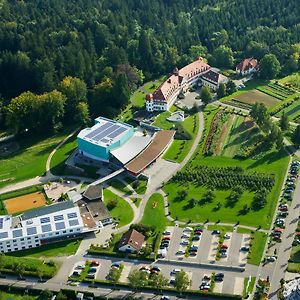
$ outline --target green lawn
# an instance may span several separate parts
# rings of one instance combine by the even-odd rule
[[[44,261],[36,258],[22,257],[4,256],[3,259],[3,267],[1,267],[1,271],[3,272],[7,271],[8,272],[15,272],[15,264],[20,264],[24,266],[25,270],[25,271],[24,275],[29,274],[37,276],[37,272],[38,270],[42,271],[44,277],[49,277],[49,278],[54,276],[57,270],[57,265],[54,263],[47,263]]]
[[[44,245],[40,247],[24,250],[15,252],[11,254],[9,254],[10,256],[19,257],[33,257],[37,258],[44,257],[53,257],[53,258],[61,256],[67,256],[75,254],[80,245],[81,241],[82,240],[66,240],[68,241],[64,241],[46,245]]]
[[[77,147],[77,134],[75,134],[75,135],[68,139],[66,143],[56,151],[51,160],[51,165],[50,163],[51,171],[54,175],[63,175],[65,170],[65,164],[64,164],[67,159],[73,152]]]
[[[134,203],[136,207],[139,207],[142,200],[142,198],[131,198],[132,202]]]
[[[168,198],[170,205],[169,209],[173,218],[177,217],[180,221],[205,222],[208,218],[210,222],[215,222],[219,220],[224,223],[230,223],[234,224],[239,220],[241,224],[256,227],[260,225],[264,228],[269,228],[271,224],[272,218],[281,188],[284,176],[284,171],[288,163],[288,157],[284,151],[280,152],[275,151],[257,160],[240,160],[216,156],[210,157],[198,156],[189,163],[196,164],[220,167],[226,167],[239,166],[248,171],[254,172],[255,171],[270,174],[275,174],[275,184],[271,192],[267,197],[268,201],[265,207],[257,212],[252,210],[245,214],[241,214],[240,212],[246,203],[250,207],[254,193],[246,190],[234,207],[226,207],[226,198],[230,195],[230,190],[215,190],[216,197],[212,202],[202,205],[197,205],[192,208],[187,207],[189,199],[193,198],[197,200],[201,199],[203,194],[207,191],[207,187],[203,186],[197,186],[188,182],[184,187],[180,184],[171,182],[167,183],[164,188],[165,192],[169,194]],[[188,193],[186,198],[182,200],[178,200],[178,191],[186,189]],[[222,207],[216,211],[216,206],[219,201]]]
[[[110,200],[117,200],[117,205],[112,209],[110,211],[111,214],[114,219],[119,222],[119,227],[121,227],[130,223],[133,219],[134,215],[132,209],[128,203],[123,199],[112,192],[106,189],[104,189],[104,201],[106,205]]]
[[[158,193],[154,193],[149,199],[147,203],[145,208],[143,217],[140,223],[146,225],[155,227],[158,231],[163,231],[168,224],[169,222],[165,216],[163,196]],[[155,201],[157,205],[154,209],[152,206]]]
[[[195,138],[199,129],[199,119],[198,114],[193,114],[195,115],[192,115],[187,118],[181,123],[185,130],[190,134],[192,138],[189,140],[174,140],[169,148],[163,157],[164,159],[178,162],[182,162],[190,150],[193,144]],[[194,121],[196,125],[194,128]]]
[[[9,156],[5,158],[0,158],[0,188],[6,185],[38,176],[42,176],[45,172],[46,161],[49,155],[56,145],[60,142],[71,132],[72,128],[67,128],[60,133],[56,134],[51,137],[46,138],[36,137],[38,136],[27,138],[21,138],[17,140],[20,147],[18,151]]]
[[[17,294],[2,292],[1,290],[0,295],[0,299],[3,300],[23,300],[21,299],[31,300],[38,299],[38,296],[34,296],[28,295],[24,290],[24,294],[22,293]]]
[[[114,179],[109,182],[110,186],[111,186],[120,192],[124,194],[130,194],[128,195],[132,194],[132,192],[124,183],[117,179]]]
[[[248,263],[250,264],[257,265],[257,267],[260,263],[261,262],[264,249],[267,239],[267,234],[262,232],[256,231],[250,236],[254,239],[251,240],[251,247],[250,252],[248,258]]]
[[[256,277],[246,277],[244,280],[244,282],[243,297],[244,299],[247,295],[252,293],[256,279]]]
[[[299,244],[297,245],[292,247],[292,250],[290,259],[288,265],[288,271],[293,272],[298,272],[299,274],[300,266],[300,246]]]
[[[148,179],[146,178],[141,178],[135,179],[131,177],[126,177],[125,180],[135,191],[137,194],[141,195],[145,194],[145,193],[147,189]]]
[[[140,108],[144,107],[145,105],[146,100],[145,99],[146,95],[143,91],[139,90],[138,90],[136,91],[135,91],[131,98],[131,101],[135,107]]]
[[[229,226],[215,225],[208,225],[208,228],[206,229],[211,230],[220,230],[220,231],[225,233],[229,232],[233,232],[233,227]]]

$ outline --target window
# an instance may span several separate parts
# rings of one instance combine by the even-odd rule
[[[63,233],[65,234],[66,232],[64,229]]]
[[[16,240],[16,239],[14,239],[13,241],[15,244]]]
[[[23,241],[26,239],[22,238],[19,240]]]
[[[26,249],[26,247],[24,246],[22,246],[22,249]]]
[[[73,232],[73,229],[70,229],[69,232]]]
[[[57,235],[60,233],[58,232],[54,233]]]

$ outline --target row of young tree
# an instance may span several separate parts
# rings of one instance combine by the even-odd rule
[[[246,0],[236,0],[229,2],[218,0],[190,0],[164,1],[106,0],[100,1],[68,0],[39,0],[35,1],[2,1],[0,8],[1,21],[0,26],[0,94],[5,107],[11,100],[27,90],[37,94],[42,94],[58,89],[59,83],[67,76],[77,77],[84,81],[87,86],[87,101],[93,115],[105,114],[109,116],[115,114],[129,99],[128,95],[135,84],[139,84],[142,80],[169,73],[175,66],[182,67],[200,55],[206,58],[210,64],[220,67],[231,68],[242,58],[252,56],[262,60],[262,76],[266,78],[299,70],[299,61],[300,47],[298,43],[300,37],[299,14],[297,14],[298,0],[282,1],[255,0],[250,3]],[[222,10],[218,9],[222,2]]]
[[[245,172],[242,168],[238,167],[213,167],[202,165],[198,165],[200,166],[186,168],[185,170],[179,172],[171,178],[173,182],[185,184],[188,182],[197,185],[202,186],[206,186],[210,188],[225,189],[231,189],[238,185],[248,190],[254,191],[259,189],[264,188],[271,190],[275,182],[274,176],[270,176],[268,175],[255,172],[251,173]]]

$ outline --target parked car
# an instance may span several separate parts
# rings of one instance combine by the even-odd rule
[[[193,241],[199,241],[200,240],[200,236],[199,235],[195,235],[193,238]]]
[[[88,272],[91,273],[96,273],[97,272],[97,268],[95,267],[90,267]]]
[[[183,250],[178,250],[176,254],[179,255],[184,255],[185,253],[185,251]]]
[[[94,260],[92,262],[91,260],[91,265],[94,266],[99,266],[100,264],[98,261]]]
[[[121,266],[121,264],[117,263],[113,263],[111,266],[111,268],[115,268],[119,269]]]
[[[80,276],[81,274],[81,270],[74,270],[72,274],[72,276]]]
[[[222,252],[221,255],[222,258],[226,258],[228,256],[227,253],[228,252]]]
[[[224,244],[220,247],[223,249],[228,249],[228,245]]]
[[[196,256],[197,255],[197,251],[195,250],[191,251],[189,253],[190,256]]]
[[[230,234],[225,234],[224,237],[226,239],[230,239],[231,235],[230,237]]]
[[[181,240],[181,243],[179,244],[184,245],[188,245],[189,243],[189,241],[187,240]]]
[[[204,273],[203,280],[208,281],[212,278],[208,275],[206,274],[205,274]]]
[[[213,234],[217,235],[220,234],[220,230],[213,230],[212,233]]]
[[[277,258],[274,256],[268,256],[267,259],[269,262],[275,262]]]
[[[251,249],[249,247],[245,246],[243,246],[243,248],[242,246],[240,250],[244,252],[247,252]]]
[[[184,233],[181,237],[182,238],[188,238],[192,235],[188,233]]]
[[[174,275],[180,272],[182,270],[180,269],[174,269],[171,271],[171,275]]]
[[[170,241],[172,239],[168,236],[165,237],[164,236],[162,240],[165,241]]]
[[[193,228],[189,227],[185,227],[183,231],[186,232],[192,232],[193,230]]]
[[[197,232],[195,231],[203,232],[203,228],[197,227],[197,229],[196,227],[194,231]]]
[[[165,236],[171,235],[171,232],[169,231],[164,231],[163,235],[167,235]]]
[[[167,296],[163,296],[159,299],[164,300],[168,300],[171,299]]]

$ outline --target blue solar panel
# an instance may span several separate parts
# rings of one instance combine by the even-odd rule
[[[8,236],[8,232],[1,232],[0,234],[0,238],[7,238]]]
[[[74,220],[70,220],[69,223],[70,226],[74,226],[79,225],[79,221],[76,219]]]
[[[50,218],[48,217],[44,217],[46,218],[41,218],[40,221],[41,224],[45,223],[49,223],[50,222]]]
[[[65,223],[63,222],[57,222],[59,223],[55,223],[56,230],[60,230],[65,229]]]
[[[116,137],[125,131],[126,131],[126,128],[122,127],[119,128],[115,131],[109,135],[107,136],[110,138],[114,138]]]
[[[43,234],[45,232],[49,232],[53,229],[51,229],[51,225],[49,224],[45,225],[43,225],[41,226]]]
[[[77,217],[77,213],[75,212],[71,213],[68,213],[67,215],[68,219],[78,218]]]
[[[110,134],[121,126],[118,125],[114,125],[112,126],[106,130],[99,134],[93,137],[94,142],[95,141],[98,141]]]
[[[108,122],[109,123],[106,123],[102,126],[93,131],[84,137],[88,138],[92,138],[98,134],[102,132],[108,128],[112,126],[112,124]]]
[[[18,230],[14,230],[13,233],[13,238],[22,237],[23,236],[22,229],[16,229]]]
[[[64,219],[63,216],[64,215],[55,215],[54,217],[54,221],[60,221]]]
[[[36,227],[29,227],[31,228],[27,228],[27,235],[33,235],[37,233],[37,231]]]

